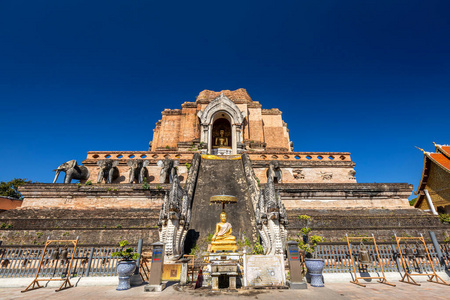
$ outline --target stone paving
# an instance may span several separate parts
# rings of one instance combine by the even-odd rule
[[[116,291],[114,286],[81,286],[72,288],[58,292],[54,292],[55,288],[48,287],[23,293],[19,292],[24,288],[0,288],[0,299],[74,299],[78,300],[91,299],[95,300],[104,299],[134,299],[138,298],[171,299],[179,299],[188,300],[201,298],[228,299],[257,299],[261,300],[306,299],[397,299],[450,299],[450,286],[446,286],[433,283],[425,282],[420,286],[416,286],[398,282],[396,287],[391,287],[386,285],[375,283],[369,283],[366,288],[349,283],[329,283],[323,288],[315,288],[308,285],[308,289],[304,290],[239,290],[239,292],[214,292],[205,289],[195,290],[188,288],[183,289],[175,285],[170,286],[160,293],[146,293],[143,286],[135,287],[127,291]]]

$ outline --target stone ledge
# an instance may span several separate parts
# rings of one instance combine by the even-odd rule
[[[355,168],[355,163],[351,161],[287,161],[277,160],[281,168],[318,168],[322,167],[339,168]],[[262,168],[260,167],[268,168],[269,164],[270,164],[271,160],[252,160],[252,167],[255,168]]]
[[[275,108],[271,108],[273,109],[262,109],[261,112],[262,115],[282,115],[282,113],[279,109]]]
[[[19,189],[25,199],[34,198],[52,197],[65,198],[73,198],[90,196],[119,197],[127,196],[129,198],[159,198],[163,197],[165,191],[170,189],[170,184],[149,183],[150,188],[148,190],[142,188],[142,184],[101,184],[83,185],[79,186],[73,183],[69,184],[59,183],[34,183],[21,186]]]
[[[407,191],[412,192],[413,188],[413,185],[406,183],[282,183],[278,184],[275,184],[276,189],[281,191],[290,192],[304,192],[305,190],[330,191],[344,191],[348,190],[353,191],[381,191],[379,192],[391,191],[395,192],[400,191],[405,192]]]

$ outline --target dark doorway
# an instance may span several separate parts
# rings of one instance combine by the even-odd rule
[[[213,123],[212,134],[212,148],[231,148],[232,143],[231,126],[230,122],[227,119],[223,118],[219,118]]]

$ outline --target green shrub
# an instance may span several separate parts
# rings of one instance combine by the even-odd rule
[[[125,246],[129,245],[129,242],[126,240],[124,240],[119,242],[119,246],[121,247],[120,251],[114,252],[110,255],[113,257],[119,257],[123,259],[124,260],[136,260],[139,256],[139,254],[134,252],[133,248],[131,247],[125,248]]]
[[[253,245],[252,250],[252,254],[259,255],[264,254],[264,249],[262,245],[258,242],[257,242]]]
[[[439,214],[439,217],[442,223],[450,223],[450,215],[445,213],[443,214]]]
[[[318,243],[325,241],[323,240],[325,239],[321,236],[317,235],[309,235],[312,229],[308,227],[304,227],[300,229],[300,233],[308,238],[306,244],[303,240],[303,237],[297,239],[298,244],[299,248],[303,250],[307,253],[311,255],[315,254],[315,249]],[[307,215],[298,216],[299,219],[308,221],[312,218],[311,217]]]

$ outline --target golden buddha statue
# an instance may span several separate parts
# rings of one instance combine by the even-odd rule
[[[222,128],[219,132],[220,136],[216,137],[215,140],[215,146],[222,147],[228,147],[228,138],[223,136],[225,132]]]
[[[216,224],[216,229],[214,234],[212,238],[211,247],[211,252],[224,251],[237,251],[236,238],[232,235],[232,227],[230,223],[226,222],[226,214],[223,210],[220,215],[220,221],[222,222]]]

